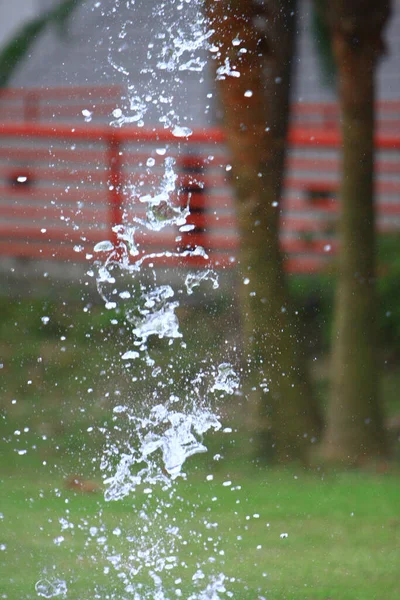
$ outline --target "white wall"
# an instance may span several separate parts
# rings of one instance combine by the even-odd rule
[[[38,0],[0,0],[0,47],[2,47],[15,32],[26,21],[38,14],[40,5]]]
[[[69,36],[62,37],[50,28],[32,48],[32,57],[20,66],[13,79],[14,86],[53,86],[113,84],[126,85],[127,81],[109,65],[110,49],[117,47],[122,25],[131,18],[130,34],[125,40],[126,48],[119,58],[124,62],[131,74],[128,83],[142,90],[149,84],[141,73],[142,63],[146,60],[147,38],[153,38],[157,27],[162,28],[162,17],[150,19],[155,6],[164,4],[171,7],[165,12],[165,18],[174,19],[177,2],[161,0],[136,0],[134,7],[130,3],[111,0],[101,0],[102,10],[94,10],[95,0],[83,0],[68,23]],[[310,28],[312,0],[299,0],[299,35],[297,43],[297,66],[292,98],[306,102],[319,102],[335,99],[335,92],[321,83],[320,72]],[[400,0],[393,0],[392,16],[386,34],[388,53],[380,62],[378,73],[378,98],[400,99]],[[5,27],[9,30],[37,11],[44,11],[61,0],[0,0],[0,45]],[[200,125],[204,120],[204,106],[208,103],[204,98],[205,94],[214,84],[209,78],[200,91],[196,76],[185,77],[184,89],[174,99],[175,104],[182,103],[181,111],[187,113],[193,110]],[[169,85],[160,76],[158,81],[151,80],[151,85],[160,90]],[[117,12],[112,10],[118,4]]]

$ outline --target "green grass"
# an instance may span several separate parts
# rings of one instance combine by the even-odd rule
[[[320,599],[337,598],[341,600],[398,599],[400,590],[398,576],[400,517],[398,497],[398,476],[349,473],[309,473],[302,470],[262,469],[244,465],[232,472],[227,463],[219,467],[212,482],[206,481],[206,472],[192,459],[187,480],[177,482],[175,496],[168,507],[169,494],[156,488],[150,500],[142,491],[123,501],[106,503],[101,495],[76,493],[66,488],[58,468],[30,470],[22,462],[27,457],[21,457],[21,468],[17,474],[3,478],[0,498],[4,518],[2,522],[2,543],[7,546],[0,556],[3,598],[35,598],[34,585],[46,571],[68,581],[68,599],[92,598],[94,588],[101,589],[101,597],[123,598],[123,588],[115,570],[104,576],[104,567],[110,564],[88,531],[90,527],[103,527],[110,553],[120,553],[127,564],[129,553],[161,539],[169,543],[165,528],[175,517],[182,539],[174,550],[180,564],[166,578],[167,597],[174,597],[173,588],[184,588],[184,599],[193,589],[191,578],[198,562],[205,573],[223,573],[236,579],[227,585],[236,598],[251,599],[263,595],[269,599]],[[144,543],[140,542],[140,529],[144,525],[139,513],[144,506],[151,518]],[[58,547],[53,541],[61,534],[59,520],[62,516],[75,525],[63,533],[65,539]],[[177,586],[172,583],[180,575],[184,583]],[[118,537],[111,533],[117,526],[122,530]],[[125,540],[129,535],[138,538],[134,543]],[[209,556],[217,558],[215,563],[208,563]],[[225,487],[222,482],[232,480],[232,485]],[[153,511],[161,506],[161,517]],[[205,521],[214,524],[207,531]],[[136,580],[146,582],[140,574]]]
[[[101,488],[94,494],[75,491],[67,484],[71,475],[100,483],[99,461],[105,439],[99,428],[110,430],[113,405],[127,401],[141,410],[157,379],[144,367],[128,366],[115,358],[129,347],[130,335],[122,326],[121,317],[97,306],[70,305],[39,299],[12,303],[4,302],[1,308],[2,366],[3,393],[0,398],[0,513],[0,599],[38,599],[34,584],[40,579],[60,578],[68,582],[67,599],[136,600],[121,577],[133,568],[139,552],[157,546],[161,557],[176,555],[178,566],[162,572],[166,598],[177,598],[176,589],[181,588],[184,600],[205,587],[208,576],[226,574],[225,586],[235,600],[376,600],[394,600],[400,597],[400,585],[398,575],[400,530],[399,471],[395,465],[386,475],[371,471],[307,471],[299,467],[276,469],[255,460],[252,434],[241,429],[231,404],[224,407],[240,430],[231,434],[217,433],[206,437],[209,453],[192,457],[186,463],[187,480],[178,479],[168,491],[155,486],[150,496],[142,488],[119,502],[105,502]],[[201,308],[181,310],[180,318],[188,348],[182,349],[178,340],[170,350],[163,341],[152,344],[152,352],[163,369],[174,374],[175,385],[190,390],[190,379],[202,366],[227,360],[225,339],[232,337],[230,303],[216,302]],[[388,370],[384,379],[385,403],[394,415],[398,409],[399,373]],[[140,598],[155,598],[154,587],[145,568],[132,580],[143,585]],[[198,588],[191,578],[200,566],[206,577]],[[121,555],[120,571],[114,570],[108,557]],[[73,525],[61,532],[60,518]],[[174,534],[166,530],[172,525],[180,530]],[[42,323],[41,316],[50,316],[47,326]],[[171,393],[169,387],[161,388],[161,395]],[[327,390],[322,378],[320,394]],[[148,522],[141,517],[142,509],[149,517]],[[107,549],[97,539],[103,535]]]

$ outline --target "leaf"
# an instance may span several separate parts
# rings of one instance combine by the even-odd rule
[[[322,82],[328,87],[334,87],[336,76],[336,66],[331,45],[331,38],[329,28],[327,22],[327,2],[330,0],[314,0],[312,3],[312,30],[314,45],[322,77]]]
[[[22,27],[17,34],[6,46],[0,53],[0,87],[6,87],[15,69],[22,59],[28,54],[29,50],[34,42],[45,27],[48,21],[47,17],[43,17],[32,21]]]
[[[65,0],[61,5],[55,8],[52,12],[50,16],[50,21],[52,21],[57,28],[60,36],[65,36],[67,29],[68,20],[77,6],[82,3],[82,0]]]

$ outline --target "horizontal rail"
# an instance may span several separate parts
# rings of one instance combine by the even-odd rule
[[[63,100],[69,97],[80,97],[86,100],[90,101],[90,96],[99,95],[103,98],[107,96],[119,96],[123,90],[122,86],[112,85],[101,85],[97,86],[58,86],[20,88],[4,88],[0,89],[0,100],[3,98],[10,98],[15,99],[16,97],[22,99],[28,95],[35,95],[39,98],[43,99],[54,98],[58,100]]]
[[[222,130],[215,128],[204,130],[196,130],[188,136],[177,136],[167,129],[116,128],[112,127],[86,126],[44,125],[25,123],[0,123],[0,135],[4,137],[30,138],[41,139],[45,138],[79,140],[96,142],[100,140],[107,141],[114,141],[122,143],[137,142],[159,142],[172,143],[185,142],[207,144],[224,144],[225,136]],[[342,146],[341,134],[335,131],[317,130],[311,132],[307,129],[296,128],[289,132],[288,141],[290,145],[298,145],[312,147],[328,147],[337,148]],[[400,150],[400,137],[395,135],[376,135],[375,144],[381,149]]]
[[[11,184],[19,174],[27,177],[27,182],[32,184],[36,197],[38,192],[35,183],[37,181],[54,183],[54,179],[57,178],[57,186],[68,184],[78,186],[86,184],[100,186],[107,183],[110,175],[110,167],[99,170],[88,170],[72,168],[70,170],[65,168],[53,169],[38,167],[0,167],[0,178],[8,179],[9,185],[8,193],[12,194],[16,193],[20,194],[24,192],[24,186],[16,184],[11,188]],[[308,175],[303,177],[287,177],[285,183],[287,190],[293,190],[305,192],[309,194],[321,194],[325,192],[335,196],[339,188],[337,181],[319,180]],[[121,168],[120,172],[119,185],[134,185],[140,183],[148,185],[156,185],[160,183],[160,177],[156,175],[143,175],[136,173],[126,173]],[[400,196],[400,181],[382,181],[378,180],[375,187],[378,194],[388,196],[392,195]],[[202,176],[202,182],[205,189],[225,187],[225,176],[218,174],[207,176]],[[42,189],[46,194],[60,192],[59,187],[46,187],[42,185]],[[177,182],[178,186],[184,185],[185,175],[180,173]],[[195,206],[196,199],[194,198],[191,206]],[[72,188],[67,193],[75,193]],[[95,187],[90,193],[96,193]],[[313,198],[308,200],[312,204]]]
[[[101,141],[134,142],[162,142],[177,143],[180,141],[190,141],[192,143],[214,143],[219,144],[224,142],[224,137],[223,132],[219,129],[195,130],[191,135],[179,137],[172,134],[171,130],[163,129],[121,128],[92,126],[75,126],[55,125],[27,123],[0,123],[0,135],[9,137],[42,139],[45,138],[79,140],[83,140],[95,142]]]
[[[339,105],[335,102],[298,102],[293,104],[292,109],[294,113],[310,114],[317,115],[324,111],[332,111],[339,112]],[[376,103],[378,112],[381,111],[387,111],[400,112],[400,100],[381,100]]]

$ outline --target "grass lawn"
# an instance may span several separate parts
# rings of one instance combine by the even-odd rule
[[[307,471],[300,467],[277,469],[253,460],[251,433],[238,428],[238,432],[213,434],[207,438],[208,453],[189,458],[186,464],[187,479],[177,479],[169,490],[163,490],[161,485],[137,488],[136,492],[117,502],[105,502],[101,487],[94,486],[94,492],[77,491],[70,480],[101,482],[99,463],[105,438],[101,431],[110,421],[113,406],[135,389],[144,394],[147,383],[133,385],[131,380],[144,375],[114,359],[128,347],[129,338],[119,322],[110,325],[110,315],[99,309],[78,310],[34,300],[2,306],[1,325],[4,387],[1,398],[0,475],[0,599],[21,600],[43,597],[65,597],[69,600],[137,600],[145,598],[216,598],[287,600],[397,600],[400,596],[400,498],[398,466],[384,474],[371,471]],[[216,303],[210,310],[181,316],[188,348],[173,359],[178,378],[199,367],[193,357],[207,354],[209,360],[219,360],[227,339],[224,308]],[[387,405],[398,411],[398,375],[391,373],[384,380]],[[211,579],[224,573],[224,582],[214,586],[216,595],[202,593]],[[57,581],[65,581],[68,591],[55,596]],[[165,348],[162,343],[152,349],[162,362]],[[157,595],[157,575],[162,578],[165,595]],[[130,402],[139,404],[140,397],[130,396]],[[49,317],[46,325],[40,318]]]
[[[400,529],[398,476],[354,473],[327,474],[309,473],[300,470],[278,470],[244,465],[232,471],[226,463],[218,468],[211,482],[206,480],[207,471],[192,458],[187,481],[178,481],[171,501],[168,493],[155,488],[151,498],[142,491],[122,501],[106,503],[101,494],[86,494],[66,489],[59,465],[50,477],[46,469],[27,468],[21,456],[21,469],[2,477],[1,494],[2,520],[0,568],[2,598],[36,598],[35,584],[39,579],[56,577],[67,581],[69,599],[132,597],[123,591],[125,586],[117,574],[128,572],[135,563],[134,553],[160,543],[160,556],[169,556],[172,536],[165,532],[168,525],[179,526],[179,537],[173,543],[174,568],[163,573],[167,598],[176,598],[175,589],[182,589],[184,599],[195,590],[192,579],[199,566],[206,576],[222,572],[229,578],[225,585],[237,599],[328,599],[353,600],[398,599],[400,592],[398,576]],[[112,555],[122,555],[122,568],[105,574]],[[144,538],[141,532],[144,522],[140,514],[143,508],[151,518]],[[61,531],[60,518],[75,527]],[[146,574],[139,573],[133,580],[146,583]],[[107,548],[97,541],[102,537],[106,539]],[[95,526],[102,534],[90,535]],[[174,584],[179,577],[183,583]]]

